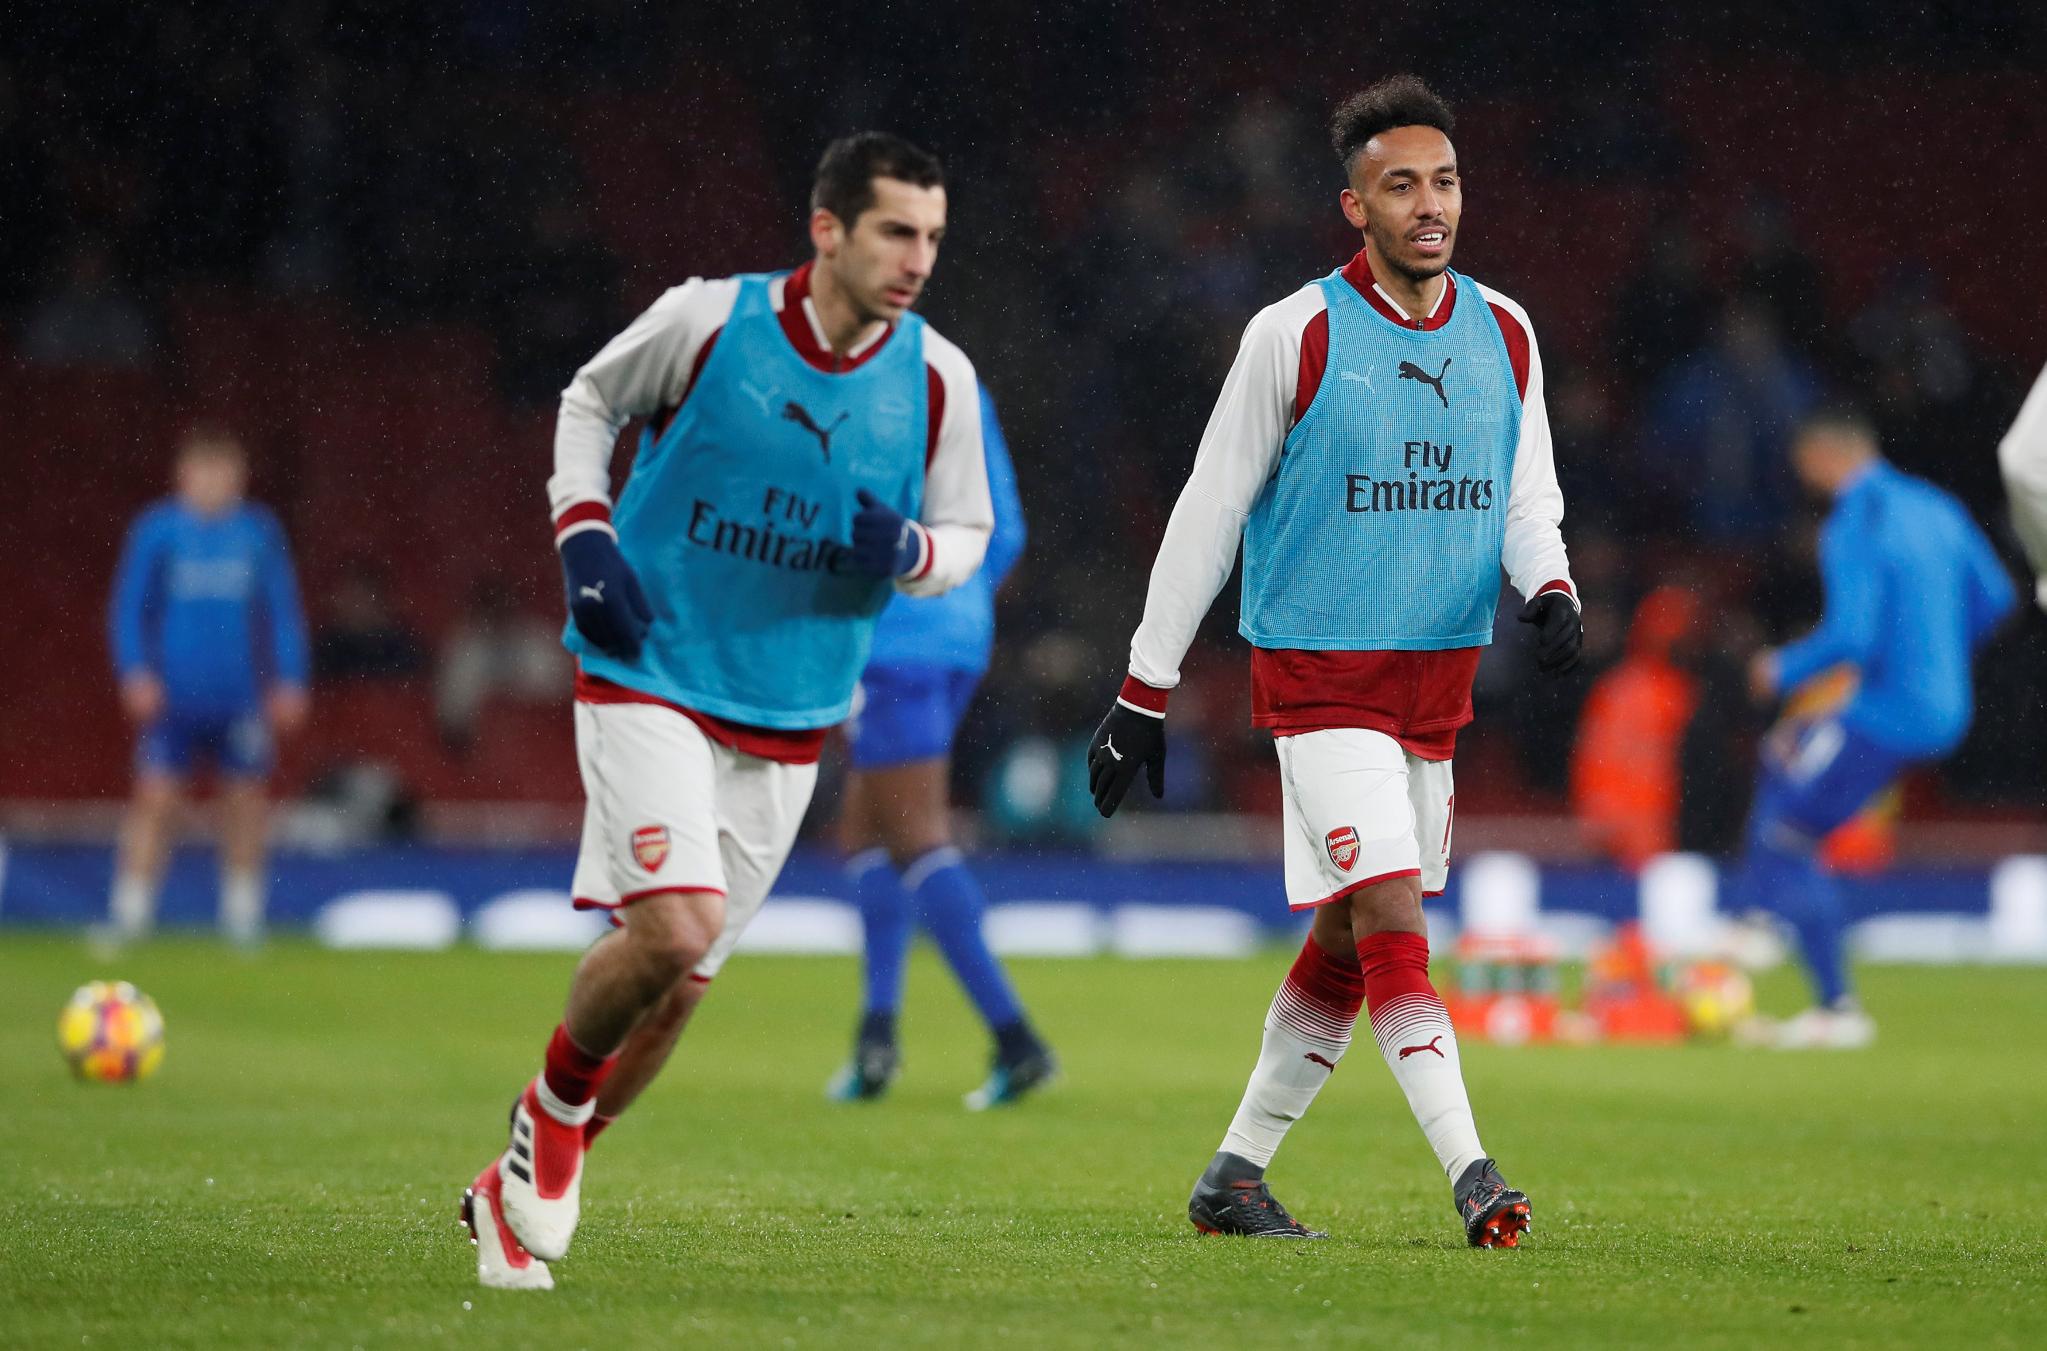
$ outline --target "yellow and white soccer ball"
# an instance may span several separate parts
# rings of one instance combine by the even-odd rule
[[[1687,964],[1678,973],[1675,994],[1683,1010],[1687,1027],[1693,1036],[1703,1038],[1725,1038],[1754,1014],[1754,991],[1749,976],[1738,967],[1724,961],[1704,960]]]
[[[161,1064],[165,1049],[164,1022],[155,1002],[129,982],[92,981],[76,990],[60,1014],[57,1031],[59,1048],[77,1077],[88,1081],[114,1083],[136,1081],[150,1076]]]

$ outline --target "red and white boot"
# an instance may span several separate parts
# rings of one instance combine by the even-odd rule
[[[460,1215],[477,1250],[479,1284],[489,1288],[513,1290],[551,1290],[554,1284],[547,1264],[521,1245],[508,1227],[503,1216],[499,1162],[491,1162],[464,1193]]]
[[[542,1106],[543,1081],[536,1078],[520,1096],[512,1110],[510,1143],[498,1166],[504,1217],[511,1231],[530,1253],[546,1261],[560,1260],[566,1253],[579,1219],[585,1124],[594,1112],[594,1102],[562,1110],[564,1115],[581,1114],[573,1123],[563,1121]]]

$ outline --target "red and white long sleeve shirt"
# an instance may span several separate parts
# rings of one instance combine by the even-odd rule
[[[1276,468],[1287,435],[1313,402],[1329,362],[1329,319],[1321,286],[1311,283],[1252,319],[1201,440],[1192,470],[1171,517],[1151,575],[1143,619],[1133,638],[1122,703],[1161,716],[1200,623],[1232,569],[1249,513]],[[1252,648],[1253,724],[1284,735],[1337,727],[1361,727],[1384,732],[1424,759],[1449,759],[1457,730],[1471,721],[1471,691],[1481,647],[1428,651],[1320,651]],[[1556,589],[1577,600],[1560,531],[1563,508],[1547,417],[1541,356],[1522,306],[1475,281],[1468,296],[1449,273],[1431,314],[1412,319],[1377,285],[1362,250],[1342,272],[1382,321],[1430,331],[1447,323],[1458,304],[1487,304],[1503,335],[1523,407],[1501,557],[1509,581],[1525,597]]]
[[[686,402],[739,297],[739,278],[693,279],[669,290],[577,372],[561,397],[548,491],[557,542],[584,529],[611,531],[611,462],[619,432],[634,417],[651,417],[660,427]],[[911,595],[939,595],[970,577],[980,566],[994,522],[986,472],[976,371],[964,353],[927,323],[921,326],[928,404],[926,476],[920,512],[923,558],[896,586]],[[897,335],[897,326],[875,323],[846,354],[834,352],[825,337],[811,294],[811,263],[770,284],[770,299],[788,341],[805,362],[829,374],[852,370],[870,359]],[[719,743],[772,759],[801,763],[814,762],[828,729],[788,732],[749,727],[681,708]],[[664,702],[587,676],[579,678],[578,696],[591,701]]]

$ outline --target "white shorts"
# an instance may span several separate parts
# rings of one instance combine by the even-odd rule
[[[1342,727],[1275,738],[1282,779],[1285,881],[1288,903],[1294,911],[1316,907],[1378,882],[1418,875],[1425,895],[1439,895],[1446,886],[1454,811],[1454,789],[1450,762],[1421,760],[1382,732]]]
[[[661,890],[707,890],[725,895],[725,919],[721,935],[691,974],[703,981],[715,975],[764,901],[789,854],[815,785],[818,766],[779,763],[716,744],[684,714],[653,703],[578,704],[575,709],[579,765],[586,794],[586,814],[571,891],[577,907],[614,910]]]

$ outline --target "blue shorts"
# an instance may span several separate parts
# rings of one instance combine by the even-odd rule
[[[982,678],[978,671],[933,666],[869,667],[861,678],[862,703],[845,728],[852,767],[861,771],[950,756],[958,727]]]
[[[268,726],[260,710],[193,713],[168,710],[142,730],[137,743],[136,762],[138,771],[178,775],[189,773],[200,759],[211,764],[222,774],[233,777],[263,778],[272,767],[272,745]]]
[[[1911,758],[1884,747],[1830,718],[1803,728],[1787,750],[1776,750],[1766,743],[1750,825],[1750,840],[1787,843],[1787,836],[1815,844],[1853,818],[1914,762]]]

